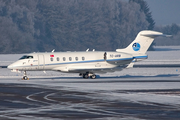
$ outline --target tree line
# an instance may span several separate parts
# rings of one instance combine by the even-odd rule
[[[131,0],[127,1],[121,0],[27,0],[0,0],[0,53],[19,53],[38,52],[51,51],[52,49],[56,49],[56,51],[73,51],[86,50],[87,48],[99,50],[113,50],[125,47],[133,41],[139,31],[146,29],[154,29],[155,23],[151,15],[151,13],[147,4],[144,0]]]

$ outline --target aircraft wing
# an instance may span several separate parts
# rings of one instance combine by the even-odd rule
[[[74,67],[70,66],[70,67],[67,66],[54,68],[53,70],[55,71],[64,72],[79,73],[93,72],[94,73],[104,73],[111,72],[120,71],[124,68],[128,66],[127,65],[123,65],[125,66],[111,68],[107,68],[93,67],[86,67],[88,66],[82,67]]]

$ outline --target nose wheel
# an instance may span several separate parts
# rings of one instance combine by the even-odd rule
[[[25,70],[24,73],[22,80],[29,80],[29,77],[28,79],[27,74]]]

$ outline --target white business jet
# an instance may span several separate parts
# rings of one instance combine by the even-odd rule
[[[125,68],[133,67],[134,62],[140,61],[146,59],[147,59],[146,51],[147,51],[149,47],[152,43],[155,37],[162,36],[169,37],[169,35],[165,35],[162,33],[154,31],[145,30],[140,32],[139,32],[135,40],[127,47],[123,49],[116,49],[116,51],[94,51],[96,50],[91,51],[87,50],[83,52],[54,52],[54,50],[51,52],[37,53],[33,53],[22,56],[19,60],[15,62],[7,67],[13,71],[24,71],[24,74],[23,79],[25,80],[29,79],[27,76],[26,71],[46,71],[50,70],[69,73],[77,73],[84,78],[89,78],[95,79],[96,77],[95,73],[104,73],[109,72],[120,71]]]

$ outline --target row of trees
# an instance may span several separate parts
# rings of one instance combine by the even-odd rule
[[[155,24],[154,20],[152,18],[151,13],[146,2],[143,0],[129,0],[128,2],[123,0],[27,0],[0,0],[0,53],[21,53],[43,51],[51,51],[52,49],[56,49],[56,51],[66,51],[73,50],[71,51],[85,50],[88,48],[92,49],[101,50],[114,50],[118,48],[122,48],[127,46],[136,36],[139,31],[146,29],[153,29]]]

